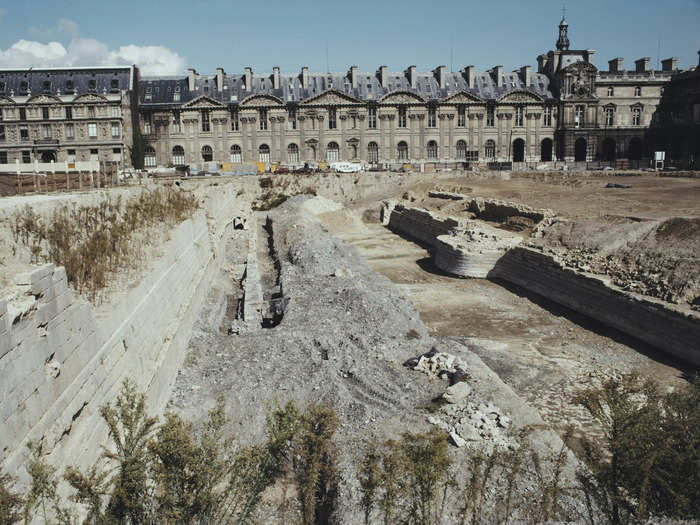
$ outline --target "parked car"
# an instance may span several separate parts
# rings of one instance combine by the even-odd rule
[[[286,174],[290,172],[290,171],[288,168],[280,166],[275,169],[274,174]]]

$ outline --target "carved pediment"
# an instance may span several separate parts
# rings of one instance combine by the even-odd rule
[[[306,140],[305,139],[305,143],[309,145],[314,145],[318,144],[318,140],[316,139],[311,138]]]
[[[466,91],[461,91],[457,93],[448,97],[443,100],[444,103],[452,103],[457,104],[479,102],[477,103],[485,102],[481,98],[473,94]]]
[[[522,90],[516,90],[505,94],[497,100],[500,102],[543,102],[544,100],[542,97],[530,91]]]
[[[241,101],[240,106],[245,107],[259,107],[280,106],[284,106],[284,102],[279,98],[271,95],[265,94],[252,94],[245,98]]]
[[[357,144],[359,143],[359,139],[353,137],[353,138],[348,139],[345,141],[349,144]]]
[[[4,96],[0,96],[0,105],[11,105],[15,104],[13,100],[9,98]]]
[[[61,101],[58,97],[46,94],[40,94],[42,95],[37,95],[30,98],[27,102],[28,103],[44,104],[49,103],[61,103]]]
[[[352,104],[359,104],[363,103],[362,101],[335,89],[328,89],[319,94],[311,97],[301,102],[301,105],[329,105]]]
[[[89,94],[84,94],[76,96],[73,100],[74,103],[80,102],[81,103],[90,103],[94,102],[96,103],[103,102],[107,101],[106,97],[92,93],[87,93]]]
[[[581,60],[569,65],[562,70],[566,73],[572,73],[577,75],[584,72],[589,73],[595,74],[598,70],[594,65]]]
[[[185,109],[200,109],[213,108],[211,107],[218,108],[226,107],[222,103],[212,98],[205,95],[201,95],[183,105],[182,108]]]
[[[416,93],[408,91],[395,91],[389,93],[383,97],[380,101],[383,103],[396,103],[401,104],[420,103],[424,103],[426,100],[421,96]]]

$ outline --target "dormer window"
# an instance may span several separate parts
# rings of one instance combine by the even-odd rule
[[[42,92],[45,93],[50,93],[51,89],[51,82],[47,80],[48,81],[43,81],[42,86]]]
[[[66,93],[71,94],[74,92],[74,82],[71,80],[67,80],[65,85],[65,89]]]
[[[119,89],[119,79],[112,79],[111,82],[111,90],[116,91],[120,90]]]
[[[94,79],[90,79],[88,82],[88,90],[91,91],[96,91],[96,80]]]
[[[28,88],[28,84],[26,81],[22,81],[20,84],[20,94],[27,94]]]

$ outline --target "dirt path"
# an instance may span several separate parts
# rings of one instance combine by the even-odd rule
[[[485,280],[458,279],[442,273],[431,265],[429,252],[420,246],[389,231],[380,224],[362,222],[362,209],[347,210],[323,215],[324,223],[339,237],[356,248],[373,269],[386,276],[399,286],[412,301],[434,336],[457,339],[465,343],[537,410],[547,422],[560,429],[572,423],[584,431],[590,424],[589,418],[573,402],[574,393],[587,384],[595,373],[614,374],[636,370],[669,386],[682,383],[682,372],[677,364],[669,363],[651,349],[612,330],[595,325],[589,320],[538,297],[531,297],[524,291]]]

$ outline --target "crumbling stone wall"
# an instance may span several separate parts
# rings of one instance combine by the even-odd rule
[[[60,468],[66,464],[91,465],[100,454],[100,445],[107,441],[107,429],[99,415],[99,407],[115,398],[125,377],[133,380],[139,390],[146,392],[150,410],[157,412],[163,408],[184,358],[192,326],[209,287],[215,264],[222,260],[225,235],[231,230],[230,212],[234,201],[233,189],[225,188],[209,198],[207,209],[174,228],[159,257],[135,287],[111,305],[109,310],[98,318],[92,306],[75,296],[67,284],[64,269],[46,265],[20,278],[25,294],[9,303],[0,302],[0,431],[1,438],[0,463],[6,472],[23,477],[27,441],[41,441],[51,463]]]

